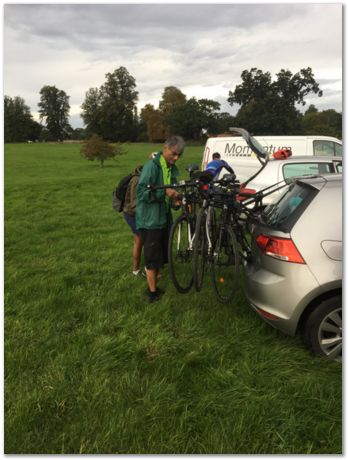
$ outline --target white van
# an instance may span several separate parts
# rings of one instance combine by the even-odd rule
[[[206,168],[207,164],[212,160],[212,154],[216,152],[220,153],[222,159],[229,163],[234,170],[241,183],[257,172],[261,166],[260,162],[242,137],[237,137],[229,136],[227,137],[212,137],[207,139],[202,162],[202,171]],[[320,156],[342,156],[342,141],[333,137],[321,136],[255,136],[255,138],[264,148],[271,157],[276,150],[285,149],[290,149],[293,156],[299,155]]]

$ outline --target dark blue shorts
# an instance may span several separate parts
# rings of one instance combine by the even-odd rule
[[[136,228],[136,220],[135,216],[130,215],[126,213],[123,214],[125,220],[130,227],[134,235],[139,235],[139,231]]]

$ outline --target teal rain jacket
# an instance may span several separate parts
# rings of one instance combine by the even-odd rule
[[[165,199],[165,190],[163,189],[152,191],[146,187],[149,185],[163,185],[163,174],[159,159],[163,152],[159,152],[154,158],[146,163],[143,168],[138,183],[136,199],[136,225],[137,229],[160,229],[168,227],[171,225],[172,221],[171,211],[168,212]],[[176,183],[179,172],[177,167],[173,164],[171,171],[171,184]]]

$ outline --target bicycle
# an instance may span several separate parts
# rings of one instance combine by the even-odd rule
[[[207,266],[210,268],[214,288],[220,300],[224,302],[230,299],[232,295],[227,295],[218,289],[219,283],[224,287],[224,291],[227,286],[226,282],[236,277],[226,276],[231,274],[231,269],[235,268],[237,276],[239,268],[238,253],[236,246],[236,239],[233,233],[227,230],[228,217],[234,204],[233,195],[231,195],[231,185],[233,182],[233,188],[239,190],[239,183],[235,182],[235,176],[229,175],[225,175],[222,180],[215,181],[207,192],[201,209],[197,217],[196,236],[194,248],[194,283],[196,291],[200,291],[203,284],[204,276]]]
[[[234,175],[225,175],[221,180],[213,182],[211,187],[207,192],[197,219],[196,230],[196,237],[194,247],[194,285],[199,291],[203,283],[203,277],[207,266],[209,267],[213,288],[219,300],[223,303],[229,302],[235,294],[238,288],[241,262],[246,263],[250,260],[251,250],[247,235],[249,225],[257,220],[262,206],[262,198],[288,185],[283,181],[268,187],[253,195],[241,192],[239,183]],[[221,210],[218,215],[217,210]]]
[[[203,284],[203,280],[206,269],[209,268],[215,293],[221,302],[226,303],[232,299],[238,286],[240,267],[240,262],[246,263],[250,258],[251,250],[247,235],[250,224],[257,219],[262,208],[262,199],[280,188],[284,186],[283,181],[268,187],[253,195],[242,191],[255,174],[241,185],[234,174],[225,174],[221,180],[212,181],[206,192],[201,209],[197,217],[196,234],[194,245],[194,284],[196,291],[200,291]],[[256,154],[261,164],[261,170],[267,164],[268,158],[267,154],[263,148],[246,130],[239,128],[231,128],[231,131],[241,134],[249,146]]]
[[[168,247],[168,267],[170,276],[175,287],[181,293],[187,293],[191,288],[193,284],[193,246],[195,234],[197,206],[198,208],[200,201],[195,189],[190,191],[184,190],[190,185],[185,185],[182,195],[181,202],[181,206],[182,212],[173,223],[170,229]]]

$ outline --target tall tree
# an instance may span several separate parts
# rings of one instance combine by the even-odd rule
[[[144,108],[141,111],[141,119],[145,122],[146,126],[147,133],[147,137],[150,142],[161,142],[165,139],[166,135],[166,127],[163,113],[159,110],[154,108],[153,104],[146,104]]]
[[[172,113],[175,108],[186,103],[186,95],[179,89],[173,86],[168,86],[167,88],[166,86],[162,95],[162,98],[159,103],[159,109],[166,115]]]
[[[186,101],[186,96],[181,90],[174,86],[165,87],[162,97],[159,103],[159,111],[163,114],[165,127],[165,137],[171,134],[175,134],[170,126],[170,120],[175,110],[185,105]]]
[[[106,82],[99,88],[92,88],[87,91],[85,100],[82,105],[82,117],[86,125],[86,129],[88,133],[95,133],[101,135],[105,140],[116,141],[122,141],[133,140],[136,136],[137,120],[136,107],[136,103],[138,96],[135,79],[131,76],[125,67],[120,67],[113,72],[105,74]]]
[[[44,121],[49,132],[55,140],[62,140],[67,137],[71,128],[68,121],[70,108],[69,101],[69,96],[62,90],[60,90],[54,86],[45,85],[40,91],[40,102],[38,103],[40,116],[40,119]]]
[[[12,98],[5,95],[4,100],[4,142],[19,142],[34,141],[39,138],[42,127],[40,124],[34,121],[29,108],[25,103],[24,99],[18,96]]]
[[[301,114],[296,108],[297,104],[305,105],[305,98],[308,94],[313,93],[321,97],[323,92],[319,89],[319,84],[315,81],[311,67],[302,69],[294,75],[288,70],[283,69],[276,75],[276,79],[272,81],[271,74],[255,68],[243,71],[241,75],[242,83],[236,86],[234,91],[229,92],[228,101],[232,107],[236,103],[241,106],[236,116],[236,123],[241,126],[247,129],[254,134],[293,134],[301,132]]]
[[[98,88],[90,88],[85,95],[85,99],[81,107],[82,111],[81,116],[86,126],[86,131],[87,135],[94,135],[92,134],[102,135],[102,129],[101,124],[102,120],[101,107],[101,97],[100,92]]]

